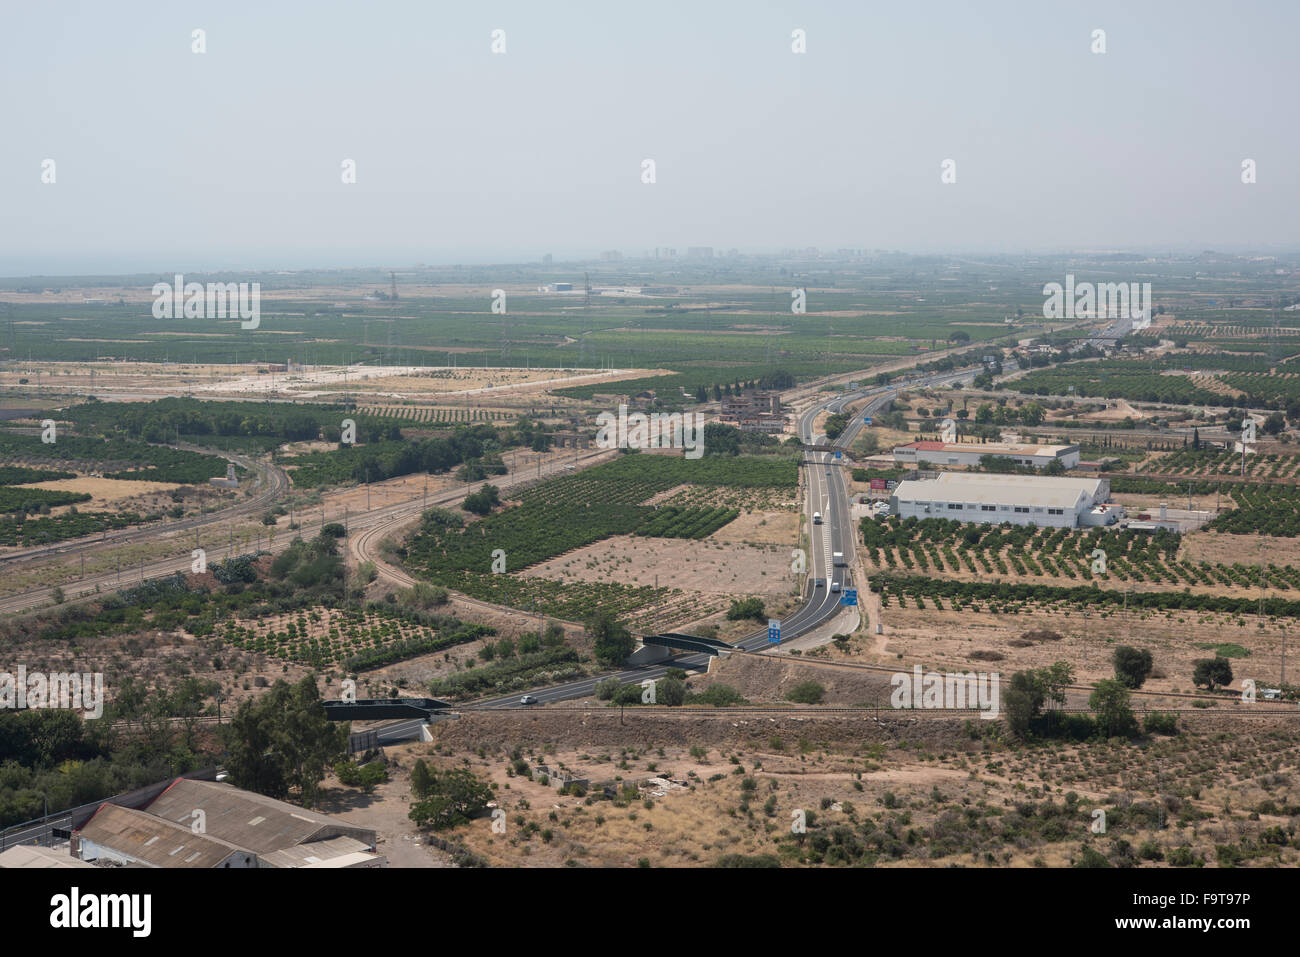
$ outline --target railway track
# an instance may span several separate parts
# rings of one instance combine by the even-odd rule
[[[580,714],[589,716],[604,713],[612,716],[622,711],[622,717],[641,715],[684,718],[698,717],[719,718],[756,716],[761,717],[788,717],[802,720],[829,717],[855,716],[879,720],[891,716],[955,717],[965,716],[978,717],[981,709],[963,708],[919,708],[897,709],[892,707],[848,706],[813,706],[801,708],[774,706],[740,706],[725,708],[703,708],[686,705],[674,706],[635,705],[622,709],[612,706],[589,707],[565,705],[533,709],[499,706],[467,706],[452,708],[440,713],[460,715],[469,714],[500,714],[535,717],[540,714]],[[1224,711],[1213,711],[1214,717],[1287,717],[1300,718],[1300,709],[1266,708],[1251,707]],[[169,724],[180,724],[190,722],[205,726],[230,723],[231,715],[203,715],[191,717],[174,717],[165,719]],[[1160,713],[1180,715],[1200,715],[1211,713],[1210,709],[1192,708],[1157,709]],[[1090,715],[1095,712],[1086,708],[1055,709],[1052,713]],[[114,723],[114,729],[129,730],[138,722],[123,721]]]
[[[192,560],[187,547],[181,555],[62,584],[66,598],[70,602],[189,569]],[[349,522],[349,533],[359,529],[368,545],[376,542],[398,522],[416,516],[427,507],[454,503],[479,485],[431,496],[427,502],[419,498],[361,513]],[[288,487],[288,476],[281,469],[271,469],[273,480],[266,494],[221,512],[214,522],[228,521],[232,517],[262,510]],[[55,585],[51,585],[0,598],[0,612],[17,612],[51,604]],[[297,532],[262,549],[273,554],[288,548],[294,537],[318,534],[323,526],[319,520],[302,522]],[[178,521],[163,526],[132,530],[145,540],[192,528]],[[542,471],[541,478],[566,470],[564,466],[611,454],[604,450],[598,450],[570,461],[557,460]],[[497,482],[502,488],[528,484],[536,479],[536,475],[519,472]],[[479,602],[485,610],[503,611],[507,609]],[[97,539],[78,546],[87,549],[103,543]],[[210,560],[216,560],[217,548],[210,548]],[[415,580],[404,575],[407,587]],[[381,568],[380,561],[367,554]]]
[[[647,714],[683,717],[730,717],[752,715],[798,717],[857,715],[865,717],[878,717],[882,715],[979,716],[980,709],[939,708],[847,707],[834,706],[797,708],[769,707],[698,708],[687,705],[672,707],[668,706],[636,705],[623,709],[624,714]],[[617,711],[615,707],[547,706],[543,710],[508,707],[479,707],[467,706],[450,713],[496,713],[522,715],[558,713],[576,713],[587,714]],[[1214,711],[1216,717],[1228,714],[1237,717],[1275,716],[1300,717],[1300,709],[1262,708],[1249,707],[1229,712]],[[1207,714],[1210,709],[1192,708],[1155,709],[1162,713],[1185,714]],[[1087,708],[1056,709],[1050,713],[1092,715],[1093,711]]]
[[[219,511],[156,525],[137,526],[27,549],[0,556],[0,568],[13,564],[54,556],[68,556],[111,544],[120,545],[218,524],[265,510],[287,492],[290,483],[286,472],[275,466],[263,466],[244,456],[217,452],[223,457],[255,473],[262,489],[258,494]]]

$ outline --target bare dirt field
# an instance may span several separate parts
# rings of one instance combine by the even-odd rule
[[[702,541],[616,536],[534,566],[521,573],[526,577],[544,577],[568,582],[613,581],[643,585],[653,584],[657,575],[659,586],[701,592],[721,592],[731,594],[783,595],[790,592],[794,584],[788,551],[772,546],[721,544],[707,539]]]
[[[227,397],[274,394],[326,399],[346,392],[360,399],[421,400],[453,399],[462,400],[539,396],[554,388],[603,383],[614,385],[622,380],[669,374],[669,370],[639,369],[592,371],[555,368],[526,370],[508,367],[342,366],[308,367],[291,371],[272,371],[269,364],[220,365],[175,363],[105,362],[35,362],[0,372],[0,389],[30,389],[37,386],[61,392],[93,392],[108,399],[131,400],[180,395]]]
[[[1141,420],[1146,418],[1147,414],[1131,405],[1124,399],[1107,400],[1105,409],[1079,415],[1078,418],[1083,421],[1120,421],[1126,418]],[[1074,418],[1073,414],[1067,414],[1059,418]],[[1047,424],[1051,424],[1049,419]]]
[[[744,513],[708,537],[707,541],[720,542],[737,542],[792,547],[798,544],[801,515],[793,509],[783,511],[755,511]]]
[[[107,479],[89,477],[80,477],[72,479],[56,480],[29,484],[20,487],[65,491],[92,495],[92,500],[80,504],[81,509],[94,509],[137,496],[166,493],[178,488],[178,484],[148,481]]]
[[[1251,535],[1238,535],[1209,531],[1201,531],[1184,537],[1184,543],[1179,555],[1189,560],[1228,563],[1238,563],[1257,567],[1261,562],[1277,565],[1300,565],[1300,539]]]
[[[908,668],[917,663],[938,669],[968,670],[975,661],[973,651],[987,655],[982,668],[1007,675],[1018,670],[1045,667],[1061,659],[1071,664],[1080,683],[1114,676],[1111,660],[1115,647],[1123,643],[1151,650],[1157,668],[1142,690],[1192,693],[1194,661],[1215,656],[1214,645],[1234,642],[1249,651],[1249,657],[1232,659],[1235,689],[1240,689],[1240,678],[1253,677],[1261,686],[1276,685],[1280,678],[1284,623],[1265,621],[1262,630],[1254,616],[1243,618],[1193,613],[1119,612],[1085,617],[1082,612],[1052,613],[1039,611],[1014,615],[897,607],[896,603],[883,611],[885,654],[875,653],[866,640],[855,638],[843,659],[902,665]],[[832,661],[841,655],[831,652]]]

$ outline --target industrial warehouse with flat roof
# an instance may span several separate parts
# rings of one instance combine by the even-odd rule
[[[937,478],[902,481],[890,497],[890,512],[901,518],[946,518],[969,522],[1018,524],[1056,527],[1103,526],[1118,522],[1125,512],[1120,506],[1109,504],[1110,484],[1106,478],[1076,478],[970,473],[940,473]]]
[[[906,466],[930,465],[975,467],[980,465],[982,457],[991,456],[1010,459],[1016,465],[1042,468],[1057,460],[1066,470],[1079,466],[1080,450],[1078,445],[1058,445],[983,443],[951,443],[936,441],[919,441],[893,448],[894,462]]]

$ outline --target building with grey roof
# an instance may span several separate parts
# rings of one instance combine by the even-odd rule
[[[1104,526],[1117,522],[1125,513],[1121,507],[1108,503],[1110,488],[1107,478],[1040,477],[1036,476],[945,472],[932,479],[910,480],[899,483],[890,497],[890,513],[901,518],[944,518],[968,522],[1056,527]]]
[[[1006,458],[1016,465],[1044,468],[1053,462],[1059,462],[1064,469],[1076,468],[1080,460],[1080,449],[1078,445],[1050,445],[1018,443],[960,443],[936,441],[919,441],[895,447],[893,453],[895,463],[905,467],[934,466],[959,467],[978,467],[984,457]]]
[[[207,833],[262,855],[293,846],[343,836],[351,837],[372,850],[377,842],[374,829],[361,828],[297,806],[223,783],[185,779],[179,779],[146,807],[150,814],[187,826],[197,810],[203,813]]]
[[[149,867],[186,868],[252,868],[258,866],[256,853],[194,830],[198,823],[185,826],[163,820],[144,811],[105,803],[74,835],[74,845],[79,860],[120,865],[138,864]]]
[[[93,867],[93,865],[72,857],[66,848],[55,848],[31,845],[18,845],[0,852],[0,869],[69,869]]]
[[[376,853],[377,832],[224,783],[180,778],[138,809],[106,802],[72,834],[72,855],[80,860],[119,866],[199,868],[314,867],[386,867],[386,858]]]

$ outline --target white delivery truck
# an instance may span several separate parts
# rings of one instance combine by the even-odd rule
[[[813,517],[813,525],[822,525],[822,517],[820,512],[814,512]]]
[[[837,551],[833,553],[833,563],[835,567],[845,567],[847,563],[842,552]]]

